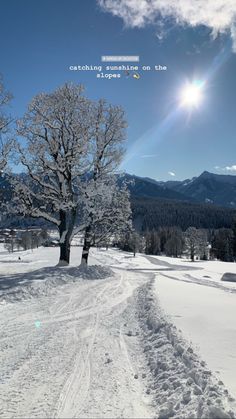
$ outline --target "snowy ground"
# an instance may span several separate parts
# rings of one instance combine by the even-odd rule
[[[236,344],[236,283],[221,282],[222,275],[226,272],[236,273],[236,264],[212,261],[194,263],[176,259],[149,257],[150,261],[155,264],[170,264],[174,267],[169,271],[159,272],[155,287],[163,308],[177,327],[181,329],[186,337],[193,342],[198,351],[211,369],[219,374],[220,379],[224,381],[231,393],[236,397],[236,356],[235,352]],[[180,269],[186,269],[186,267],[193,269],[186,272]]]
[[[209,290],[236,298],[236,293],[211,286],[206,282],[205,286],[194,285],[191,278],[184,278],[185,273],[193,276],[197,273],[196,280],[199,281],[200,270],[194,270],[197,264],[192,267],[186,263],[192,270],[181,272],[181,267],[170,266],[174,260],[160,259],[148,259],[140,255],[134,259],[128,254],[112,250],[108,252],[93,249],[88,271],[77,268],[80,258],[80,248],[72,247],[72,265],[67,268],[54,268],[58,255],[58,248],[41,248],[32,252],[22,252],[9,255],[0,249],[0,372],[0,417],[95,418],[141,418],[145,417],[174,418],[234,418],[235,403],[218,376],[210,371],[200,349],[189,343],[187,329],[184,324],[179,325],[170,309],[167,293],[177,296],[188,289],[177,292],[176,287],[183,286]],[[176,328],[180,326],[187,341]],[[232,290],[232,285],[227,283],[228,289]],[[167,273],[175,279],[166,278]]]

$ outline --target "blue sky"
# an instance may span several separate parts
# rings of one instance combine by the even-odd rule
[[[132,24],[132,18],[137,19],[137,14],[126,17],[127,9],[120,9],[118,17],[113,14],[118,12],[107,6],[108,12],[103,11],[95,0],[1,0],[1,15],[0,40],[1,58],[0,71],[3,75],[7,87],[14,95],[11,111],[17,117],[22,116],[31,97],[39,92],[52,90],[67,80],[85,84],[87,96],[94,99],[103,97],[113,104],[119,104],[124,107],[129,125],[127,133],[127,152],[122,169],[128,172],[157,179],[182,179],[198,175],[204,170],[220,173],[236,173],[236,119],[235,115],[236,99],[236,56],[233,52],[233,40],[229,32],[218,35],[214,41],[211,35],[212,27],[206,22],[193,25],[191,19],[181,26],[176,24],[174,19],[159,18],[152,21]],[[69,65],[101,65],[100,56],[109,55],[140,55],[140,65],[165,65],[169,68],[164,72],[140,72],[140,80],[122,75],[121,79],[108,80],[96,79],[96,72],[69,72]],[[180,93],[186,81],[206,80],[201,105],[190,113],[190,108],[179,108]],[[165,36],[160,40],[160,24]]]

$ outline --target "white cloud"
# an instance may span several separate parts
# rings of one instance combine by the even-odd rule
[[[176,175],[174,172],[170,171],[168,173],[170,176],[175,177]]]
[[[216,166],[215,167],[216,170],[220,170],[226,172],[236,173],[236,165],[233,165],[231,166],[222,167]]]
[[[231,165],[233,166],[227,166],[224,168],[223,169],[224,171],[231,172],[236,172],[236,165]]]
[[[130,27],[143,27],[148,24],[153,23],[159,24],[162,18],[173,18],[178,25],[188,25],[194,27],[199,25],[203,25],[210,28],[214,38],[219,33],[230,33],[233,40],[233,45],[236,53],[236,0],[98,0],[98,2],[103,9],[123,19],[126,25]]]
[[[158,156],[158,154],[145,154],[140,156],[142,158],[153,158]]]

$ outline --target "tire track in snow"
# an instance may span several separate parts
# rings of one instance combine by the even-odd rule
[[[61,393],[56,411],[55,417],[78,417],[86,400],[90,385],[90,378],[91,362],[90,360],[99,325],[99,313],[95,315],[95,321],[92,320],[89,325],[92,336],[88,344],[80,349],[79,356],[76,356],[75,364],[72,372],[69,378],[66,382]],[[101,298],[105,291],[109,288],[110,284],[105,284],[105,285],[98,295],[92,307],[92,313],[96,311]],[[79,338],[76,329],[76,324],[74,330],[77,341],[79,342]],[[82,354],[84,349],[86,355]],[[92,326],[91,323],[95,323]]]

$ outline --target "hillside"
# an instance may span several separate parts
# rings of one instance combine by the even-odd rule
[[[148,178],[144,178],[126,173],[118,176],[118,182],[122,183],[123,182],[127,183],[128,188],[132,196],[138,197],[153,198],[159,198],[172,200],[183,201],[188,201],[193,202],[194,198],[189,197],[182,193],[181,191],[173,190],[158,182],[152,179]]]
[[[235,206],[229,202],[235,194],[235,203],[236,201],[236,176],[216,175],[204,171],[199,177],[182,181],[175,181],[159,182],[153,179],[147,178],[143,178],[133,175],[125,174],[119,177],[119,182],[127,182],[131,195],[133,218],[136,229],[144,231],[154,228],[155,229],[162,226],[179,226],[184,230],[190,226],[194,226],[198,228],[230,228],[236,215]]]
[[[220,175],[205,171],[199,176],[191,179],[187,179],[183,181],[173,181],[161,182],[160,185],[174,192],[177,192],[186,196],[190,200],[194,200],[198,202],[204,203],[211,203],[217,205],[234,208],[236,205],[236,176],[230,175]]]
[[[198,228],[214,229],[223,228],[228,228],[232,227],[233,221],[236,215],[236,211],[232,209],[220,207],[208,204],[198,204],[186,202],[181,202],[170,200],[166,200],[155,198],[132,197],[132,208],[134,224],[139,231],[144,231],[154,229],[164,226],[177,226],[184,230],[191,226]]]

